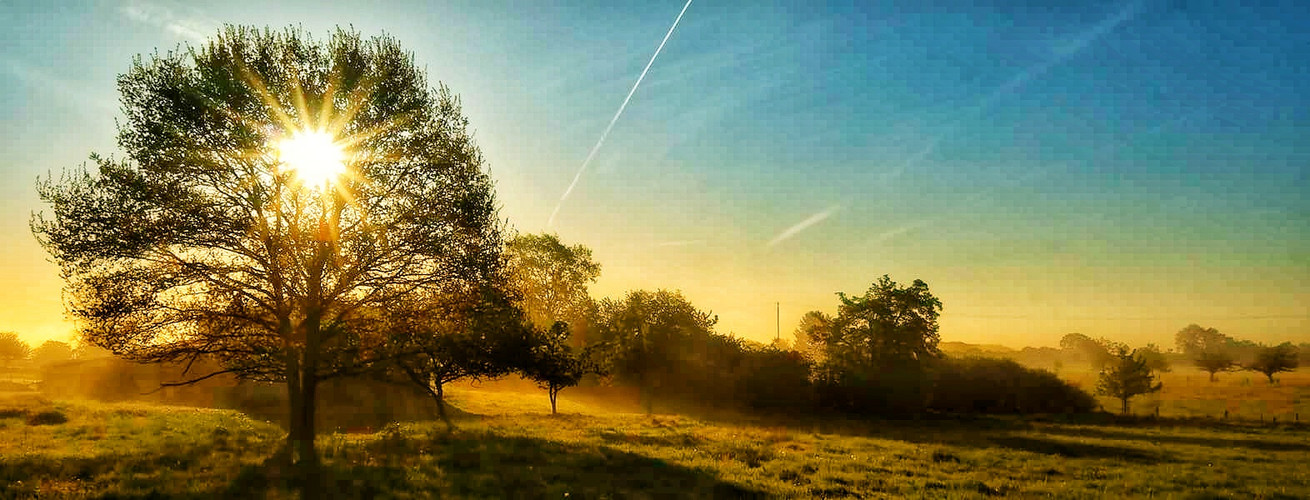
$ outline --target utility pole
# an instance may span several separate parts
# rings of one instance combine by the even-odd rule
[[[780,339],[780,302],[775,302],[775,343]]]

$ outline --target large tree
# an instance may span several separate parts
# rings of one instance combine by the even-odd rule
[[[1129,352],[1125,346],[1118,346],[1112,353],[1113,359],[1100,371],[1096,393],[1113,397],[1121,401],[1121,413],[1127,415],[1129,410],[1129,400],[1134,396],[1156,392],[1162,388],[1149,364],[1148,360],[1137,352]]]
[[[71,312],[85,341],[139,362],[190,362],[206,357],[220,360],[223,370],[244,378],[286,383],[289,399],[289,456],[303,464],[316,464],[314,417],[316,386],[326,379],[362,373],[420,350],[396,344],[415,338],[392,333],[390,305],[417,297],[467,294],[500,273],[501,233],[490,180],[456,96],[444,86],[434,88],[397,40],[340,30],[319,41],[296,29],[277,31],[228,26],[202,46],[137,58],[118,82],[124,116],[117,137],[125,158],[92,156],[93,165],[38,182],[39,195],[52,209],[33,218],[33,232],[62,268]]]
[[[598,348],[604,355],[604,369],[623,382],[639,386],[648,413],[652,412],[654,396],[680,390],[673,382],[679,371],[696,354],[697,346],[706,346],[715,336],[712,331],[718,317],[698,309],[676,291],[661,290],[654,292],[639,290],[630,292],[622,300],[606,299],[600,302],[597,327],[601,343]]]
[[[938,323],[942,302],[931,294],[925,281],[916,280],[908,286],[901,286],[884,274],[861,296],[849,296],[839,292],[840,303],[837,316],[830,321],[822,335],[811,335],[812,341],[823,343],[823,363],[817,368],[820,382],[833,390],[829,393],[830,405],[856,410],[918,411],[922,407],[926,393],[928,363],[940,357]]]
[[[1213,328],[1205,328],[1195,324],[1191,324],[1178,332],[1175,337],[1177,348],[1192,360],[1195,366],[1209,374],[1209,381],[1214,382],[1216,372],[1233,370],[1237,365],[1237,360],[1232,347],[1233,339]]]
[[[509,276],[521,295],[524,310],[537,328],[544,330],[551,329],[556,321],[567,322],[574,333],[572,338],[575,344],[585,343],[583,336],[594,305],[586,288],[598,278],[601,268],[591,257],[591,250],[580,244],[570,246],[563,244],[555,234],[520,234],[511,239],[507,245]]]
[[[1266,375],[1270,384],[1275,382],[1273,375],[1277,373],[1291,371],[1299,366],[1298,348],[1289,342],[1271,347],[1261,347],[1253,360],[1244,367]]]

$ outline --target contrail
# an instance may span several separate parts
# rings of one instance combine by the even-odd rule
[[[967,111],[943,127],[944,131],[931,138],[928,144],[918,153],[913,155],[900,165],[883,176],[884,183],[898,177],[909,168],[915,166],[930,154],[968,118],[975,118],[984,114],[998,101],[1044,75],[1051,70],[1067,61],[1136,16],[1143,6],[1143,0],[1135,0],[1125,4],[1120,10],[1080,33],[1068,42],[1051,50],[1054,54],[1041,62],[1028,66],[1007,80],[980,99]]]
[[[823,221],[835,213],[840,207],[840,205],[834,205],[825,210],[815,214],[785,230],[766,244],[766,248],[774,246],[792,237],[811,226]]]
[[[692,1],[688,0],[685,4],[647,64],[595,145],[587,156],[570,184],[561,197],[548,220],[547,227],[552,227],[555,219],[563,203],[580,180],[581,176],[602,145],[628,104],[630,100],[677,26]]]

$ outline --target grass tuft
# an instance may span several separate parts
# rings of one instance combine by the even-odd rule
[[[27,424],[31,426],[48,425],[56,425],[68,422],[68,418],[64,413],[57,410],[46,410],[30,415],[27,419]]]

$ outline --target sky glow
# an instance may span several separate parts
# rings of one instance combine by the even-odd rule
[[[35,179],[83,165],[91,152],[123,157],[116,144],[117,78],[139,54],[185,49],[229,23],[274,27],[301,26],[318,37],[348,24],[367,36],[386,31],[412,52],[433,86],[442,81],[458,94],[495,182],[502,217],[519,232],[556,231],[565,243],[588,245],[603,269],[593,295],[617,297],[632,289],[680,289],[694,304],[719,316],[718,331],[765,342],[774,336],[776,302],[785,338],[807,310],[836,311],[836,292],[859,294],[883,273],[904,284],[921,278],[943,302],[942,340],[1013,345],[1055,345],[1066,332],[1169,347],[1173,334],[1191,322],[1257,342],[1310,341],[1310,56],[1310,2],[1215,3],[1154,0],[1091,2],[769,2],[751,5],[674,0],[637,4],[605,2],[400,2],[381,10],[368,5],[234,0],[211,5],[165,0],[0,4],[0,104],[7,113],[0,121],[0,232],[6,239],[0,257],[0,327],[34,340],[67,339],[59,274],[28,231],[29,217],[44,208],[35,196]]]

